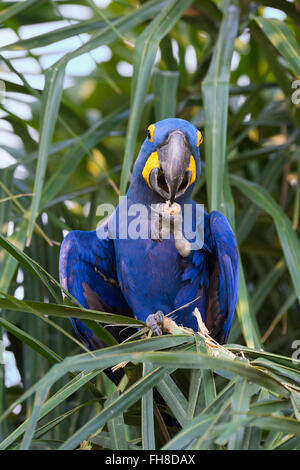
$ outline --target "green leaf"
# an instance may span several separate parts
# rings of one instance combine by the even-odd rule
[[[300,421],[300,396],[299,392],[293,391],[291,391],[291,400],[294,410],[295,416],[298,421]]]
[[[13,266],[15,270],[17,266],[17,261],[23,266],[27,269],[43,283],[48,289],[51,294],[58,300],[59,298],[56,293],[53,289],[49,282],[49,277],[51,280],[51,277],[38,263],[33,260],[27,255],[21,251],[24,246],[25,242],[26,232],[26,228],[25,221],[23,221],[17,234],[12,240],[15,243],[12,243],[7,239],[0,234],[0,246],[6,250],[11,256],[9,256],[7,261],[8,265]],[[7,278],[3,284],[0,281],[1,292],[5,292],[9,285]],[[9,278],[11,281],[10,275],[14,273],[10,267],[10,273]]]
[[[264,188],[261,187],[257,184],[236,176],[231,176],[230,180],[234,186],[238,187],[251,201],[269,213],[273,218],[285,257],[286,263],[290,273],[299,302],[300,302],[300,286],[299,282],[300,274],[300,243],[292,226],[291,222],[287,216]]]
[[[79,34],[95,31],[100,29],[100,31],[95,35],[85,44],[63,58],[63,62],[67,63],[70,59],[89,51],[97,47],[102,44],[107,44],[115,40],[118,36],[115,31],[102,20],[100,21],[83,21],[63,28],[59,28],[53,31],[37,35],[27,39],[17,41],[2,48],[6,50],[17,50],[21,48],[28,50],[38,47],[42,47]],[[122,16],[112,20],[111,22],[120,33],[124,33],[147,20],[151,18],[161,10],[162,6],[169,0],[152,0],[143,5],[137,10],[135,10],[127,15]],[[42,1],[40,0],[28,0],[31,1]]]
[[[108,323],[118,325],[144,326],[144,323],[133,318],[122,315],[117,315],[78,307],[72,307],[68,305],[60,304],[53,304],[35,301],[23,301],[18,303],[14,297],[8,296],[4,299],[0,298],[0,308],[32,313],[33,310],[37,311],[43,315],[65,318],[69,318],[73,317],[81,319],[94,320],[104,323]],[[100,330],[97,331],[100,335]]]
[[[30,244],[32,233],[39,208],[46,171],[49,151],[58,114],[63,88],[64,72],[64,68],[54,67],[46,71],[45,84],[42,101],[41,124],[41,133],[39,145],[38,161],[36,170],[32,202],[30,211],[27,235],[27,244]]]
[[[41,390],[48,389],[67,372],[72,372],[80,370],[89,371],[95,370],[96,366],[99,371],[117,364],[119,364],[121,358],[127,361],[133,360],[138,351],[143,351],[168,348],[193,342],[193,337],[189,335],[178,336],[172,335],[148,339],[141,341],[135,341],[111,347],[98,351],[94,351],[91,356],[91,353],[74,356],[67,358],[59,364],[57,364],[38,382],[22,396],[22,400],[28,398],[31,394]],[[39,417],[35,415],[34,420],[36,421]],[[3,415],[0,420],[5,419]],[[134,351],[132,356],[129,354]]]
[[[254,314],[253,309],[248,293],[243,267],[239,257],[239,290],[237,306],[236,308],[241,327],[243,334],[248,346],[252,348],[261,348],[262,346],[258,326]],[[232,334],[230,340],[232,342]]]
[[[300,360],[298,359],[285,356],[265,351],[261,350],[256,350],[243,346],[239,345],[237,349],[235,346],[228,346],[229,350],[236,353],[241,352],[252,359],[263,358],[267,359],[271,362],[279,364],[300,371]]]
[[[203,98],[204,102],[205,128],[204,136],[206,164],[207,191],[210,210],[220,210],[221,204],[221,194],[223,187],[224,171],[226,155],[227,116],[230,73],[230,69],[235,40],[238,30],[239,14],[239,10],[235,5],[230,5],[224,14],[217,42],[214,49],[213,56],[208,72],[202,85]]]
[[[248,346],[251,347],[261,348],[262,346],[259,330],[257,323],[248,294],[244,271],[240,255],[239,253],[239,284],[238,299],[236,308],[242,332]],[[231,225],[234,232],[236,232],[234,214],[234,202],[230,185],[228,172],[225,165],[224,174],[224,185],[222,193],[222,211]],[[237,336],[237,331],[232,329],[230,336],[230,341]]]
[[[104,409],[99,415],[94,417],[69,438],[65,442],[60,448],[62,450],[74,449],[80,442],[101,427],[111,418],[115,416],[135,402],[151,387],[153,387],[161,378],[165,372],[163,369],[155,369],[138,381],[118,398],[111,402],[111,404]]]
[[[81,161],[84,156],[88,153],[91,148],[95,146],[110,132],[116,128],[128,117],[129,111],[127,106],[123,106],[99,121],[81,136],[77,138],[75,143],[71,146],[45,186],[42,193],[39,211],[43,209],[59,192],[63,188],[67,181]]]
[[[230,404],[231,396],[234,390],[235,379],[231,381],[201,413],[193,419],[177,434],[163,447],[163,450],[173,450],[186,449],[188,445],[197,439],[197,437],[202,435],[209,430],[210,426],[213,426],[214,421],[219,419],[219,417]],[[192,446],[193,449],[198,447],[199,442],[197,440]]]
[[[155,448],[154,418],[153,409],[153,392],[152,388],[142,396],[142,441],[144,450],[154,450]],[[153,368],[151,364],[143,364],[143,377],[150,373]]]
[[[88,373],[80,373],[63,387],[59,390],[50,398],[45,402],[42,408],[39,419],[41,419],[47,415],[61,403],[65,401],[68,397],[72,395],[97,375],[99,374],[99,371],[93,371]],[[4,440],[0,444],[0,450],[3,450],[12,445],[13,442],[20,438],[26,429],[29,421],[29,419],[27,419],[17,428]],[[6,410],[5,415],[6,416],[12,412],[14,408],[26,398],[31,391],[29,389],[26,393],[17,400]],[[3,416],[0,417],[3,419]]]
[[[264,18],[260,17],[256,17],[255,20],[264,33],[272,43],[274,47],[276,47],[281,55],[288,63],[291,69],[295,75],[300,76],[300,48],[294,35],[288,25],[281,21],[274,19]]]
[[[33,444],[35,443],[37,439],[39,439],[53,429],[58,426],[64,421],[69,418],[80,410],[86,406],[96,403],[96,400],[94,399],[80,405],[66,412],[52,420],[48,422],[44,425],[38,428],[35,433],[34,436]]]
[[[154,108],[155,112],[155,120],[157,121],[168,118],[172,118],[176,116],[176,97],[179,77],[179,73],[175,71],[166,71],[156,70],[153,75]]]
[[[277,262],[273,268],[268,274],[261,282],[256,289],[253,295],[252,302],[254,311],[257,312],[261,307],[269,293],[285,271],[286,267],[285,263],[283,259],[282,259]]]
[[[206,406],[210,405],[214,400],[216,396],[216,388],[213,373],[214,372],[210,369],[202,369],[202,379],[204,391],[205,398],[205,402]],[[207,353],[207,348],[205,343],[203,339],[201,338],[197,338],[196,341],[197,347],[197,351],[200,352],[208,354]]]
[[[26,221],[22,220],[12,235],[9,240],[4,238],[0,233],[0,245],[7,250],[1,262],[0,292],[7,292],[18,265],[18,259],[15,255],[14,257],[10,256],[10,252],[15,252],[23,249],[25,245],[27,225]]]
[[[295,434],[298,435],[300,434],[300,422],[292,418],[283,417],[275,416],[251,416],[250,412],[248,416],[244,421],[239,422],[238,426],[243,425],[249,425],[258,427],[264,429],[278,431],[279,428],[281,433]]]
[[[122,412],[120,414],[111,419],[107,422],[108,430],[113,448],[115,450],[128,450],[128,446],[126,441],[125,428],[124,417]],[[116,391],[112,393],[105,403],[104,409],[111,405],[114,401],[118,399],[120,395],[120,391]]]
[[[200,393],[201,389],[202,377],[203,371],[191,370],[191,376],[189,388],[189,392],[188,403],[186,413],[186,422],[188,423],[194,416],[197,410],[197,406],[200,400]],[[199,346],[199,341],[196,335],[196,349],[198,353],[200,351]],[[207,392],[206,395],[207,397]]]
[[[191,3],[191,0],[181,0],[181,2],[174,0],[169,0],[167,4],[154,19],[145,29],[136,41],[134,52],[134,73],[132,81],[131,103],[131,112],[127,129],[125,152],[121,176],[120,189],[121,195],[125,194],[129,176],[130,170],[134,156],[134,151],[139,128],[139,123],[143,112],[144,102],[149,85],[156,54],[161,39],[168,33]]]
[[[275,158],[271,159],[265,168],[259,180],[259,184],[264,187],[270,192],[274,187],[276,182],[281,175],[283,170],[284,164],[286,164],[290,154],[287,155],[284,151],[280,154],[273,154]],[[260,213],[260,209],[254,204],[249,201],[244,207],[242,211],[237,220],[237,238],[239,243],[241,244],[250,232],[256,222],[258,217]]]
[[[90,442],[97,445],[103,447],[101,448],[115,450],[115,448],[110,438],[108,433],[104,432],[102,432],[92,437],[91,436]],[[140,450],[142,449],[138,446],[132,443],[128,442],[128,448],[131,450]]]
[[[36,338],[11,323],[6,319],[0,317],[0,325],[7,331],[24,343],[44,357],[48,359],[52,363],[56,363],[62,360],[60,356],[56,352],[51,350],[48,346],[44,344]]]
[[[185,397],[170,375],[166,375],[164,379],[163,379],[157,384],[157,388],[160,393],[171,410],[176,418],[183,427],[186,423],[187,417],[187,411],[188,403]]]
[[[142,361],[153,362],[153,364],[165,367],[192,368],[190,369],[203,369],[208,368],[227,371],[241,376],[278,394],[286,397],[288,394],[281,383],[265,372],[240,361],[224,359],[208,356],[202,353],[185,352],[185,354],[173,353],[174,352],[155,353],[157,352],[150,353],[136,353],[133,358],[138,361]]]
[[[41,389],[36,392],[34,401],[33,406],[31,418],[28,423],[28,425],[24,434],[22,442],[19,450],[25,450],[29,449],[35,430],[36,422],[39,418],[42,408],[45,399],[48,391],[47,389]]]
[[[246,379],[239,378],[236,383],[234,392],[232,398],[232,407],[233,417],[232,419],[233,423],[237,422],[240,418],[245,416],[248,413],[250,405],[250,400],[251,392],[249,384]],[[243,427],[238,429],[235,433],[230,436],[228,445],[228,449],[232,450],[241,448],[245,433],[245,428]]]
[[[39,0],[25,0],[27,1],[16,3],[9,7],[0,13],[0,22],[3,23],[9,19],[35,4],[36,3],[41,1]]]
[[[250,23],[250,27],[253,38],[260,44],[261,51],[262,51],[273,73],[278,84],[284,93],[288,101],[288,105],[290,109],[290,116],[295,123],[298,128],[300,121],[300,116],[299,109],[292,104],[291,97],[292,90],[291,85],[291,79],[290,75],[286,69],[281,63],[279,50],[272,44],[271,39],[267,37],[264,33],[262,29],[255,20]],[[278,40],[277,36],[274,37]]]

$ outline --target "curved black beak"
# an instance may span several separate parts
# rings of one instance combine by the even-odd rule
[[[170,200],[172,202],[183,194],[189,185],[192,175],[191,171],[187,170],[189,166],[191,154],[192,153],[184,133],[179,130],[175,130],[169,134],[165,142],[157,151],[159,159],[160,168],[155,168],[151,171],[150,178],[150,182],[153,189],[166,200]]]

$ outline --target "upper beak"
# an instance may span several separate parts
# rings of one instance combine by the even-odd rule
[[[151,171],[150,178],[150,182],[153,189],[165,199],[172,202],[184,193],[189,185],[192,175],[191,171],[186,170],[189,166],[191,154],[192,153],[184,133],[179,130],[176,130],[170,133],[166,141],[157,151],[161,168],[155,168]]]

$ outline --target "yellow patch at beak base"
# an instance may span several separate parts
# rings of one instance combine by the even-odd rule
[[[190,157],[190,163],[188,169],[187,167],[187,171],[191,171],[192,175],[191,178],[189,185],[190,186],[195,181],[196,177],[196,165],[195,160],[192,154]]]
[[[145,180],[150,188],[150,189],[154,189],[151,187],[150,180],[150,174],[153,168],[160,168],[159,160],[157,152],[153,152],[148,158],[143,170],[142,175]]]

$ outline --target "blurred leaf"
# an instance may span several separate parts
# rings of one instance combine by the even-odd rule
[[[45,402],[43,406],[41,411],[40,418],[41,419],[52,411],[56,407],[74,393],[81,387],[87,383],[99,373],[98,371],[94,371],[87,373],[81,373],[65,385],[62,389],[58,391],[50,398]],[[29,419],[26,419],[21,425],[4,440],[0,444],[0,449],[5,449],[8,447],[23,434],[27,426]],[[13,403],[6,412],[5,415],[9,414],[22,400],[24,396],[21,396],[18,400]]]
[[[63,159],[56,169],[51,178],[47,183],[43,191],[40,206],[41,211],[45,205],[51,201],[64,186],[66,182],[84,156],[88,153],[90,149],[98,144],[101,140],[104,137],[122,122],[129,114],[127,107],[123,106],[123,107],[114,112],[98,122],[82,136],[77,139],[78,141],[74,143],[65,155]]]
[[[272,43],[278,50],[282,56],[288,63],[291,69],[298,77],[300,74],[300,48],[298,44],[294,35],[289,27],[281,21],[274,19],[264,18],[260,17],[256,17],[255,20],[260,27],[268,38]]]
[[[61,361],[61,359],[58,354],[57,354],[45,345],[40,341],[11,323],[7,320],[3,318],[0,318],[0,325],[7,331],[24,343],[28,345],[44,357],[48,359],[51,363],[55,363]]]
[[[3,292],[7,292],[16,269],[18,264],[18,258],[10,256],[11,251],[15,253],[16,249],[22,250],[25,245],[26,236],[27,224],[25,220],[23,220],[16,229],[10,238],[10,240],[6,239],[0,234],[0,245],[7,250],[1,262],[1,268],[0,291]]]
[[[204,136],[206,159],[207,187],[208,198],[210,210],[219,210],[221,203],[221,192],[223,188],[224,168],[225,164],[226,152],[227,116],[230,72],[230,68],[234,46],[234,42],[238,31],[239,10],[236,6],[230,5],[224,14],[220,31],[208,72],[202,86],[204,104],[205,124],[205,131]]]
[[[164,71],[156,70],[153,75],[154,108],[155,110],[155,119],[156,121],[168,118],[176,117],[175,109],[176,111],[176,101],[177,89],[179,77],[179,73],[175,71]]]
[[[49,150],[51,143],[59,109],[62,92],[63,88],[64,70],[63,68],[53,67],[48,70],[46,74],[42,101],[41,124],[41,133],[38,158],[34,186],[33,190],[34,194],[30,211],[27,235],[27,244],[30,244],[33,228],[37,215],[45,177]]]
[[[131,90],[131,100],[130,104],[131,112],[129,119],[126,137],[125,153],[123,162],[120,186],[120,190],[121,196],[125,194],[134,155],[134,151],[139,128],[139,124],[143,111],[144,102],[149,85],[156,54],[160,41],[171,29],[186,9],[192,2],[192,0],[181,0],[180,3],[175,0],[169,0],[166,6],[146,28],[136,41],[133,60],[134,64],[134,71]]]
[[[1,23],[16,15],[26,9],[38,2],[39,0],[27,0],[21,3],[17,3],[7,8],[3,11],[0,14],[0,19]]]
[[[247,181],[237,176],[232,176],[231,179],[232,184],[236,186],[249,198],[256,204],[269,213],[273,217],[286,261],[294,286],[299,301],[300,303],[300,286],[299,282],[300,274],[300,243],[292,227],[291,222],[279,206],[275,202],[266,190],[255,183]]]
[[[284,272],[286,268],[283,258],[276,263],[274,267],[262,281],[258,286],[252,298],[253,306],[254,311],[257,312],[261,307],[267,296],[276,283],[280,278]]]

